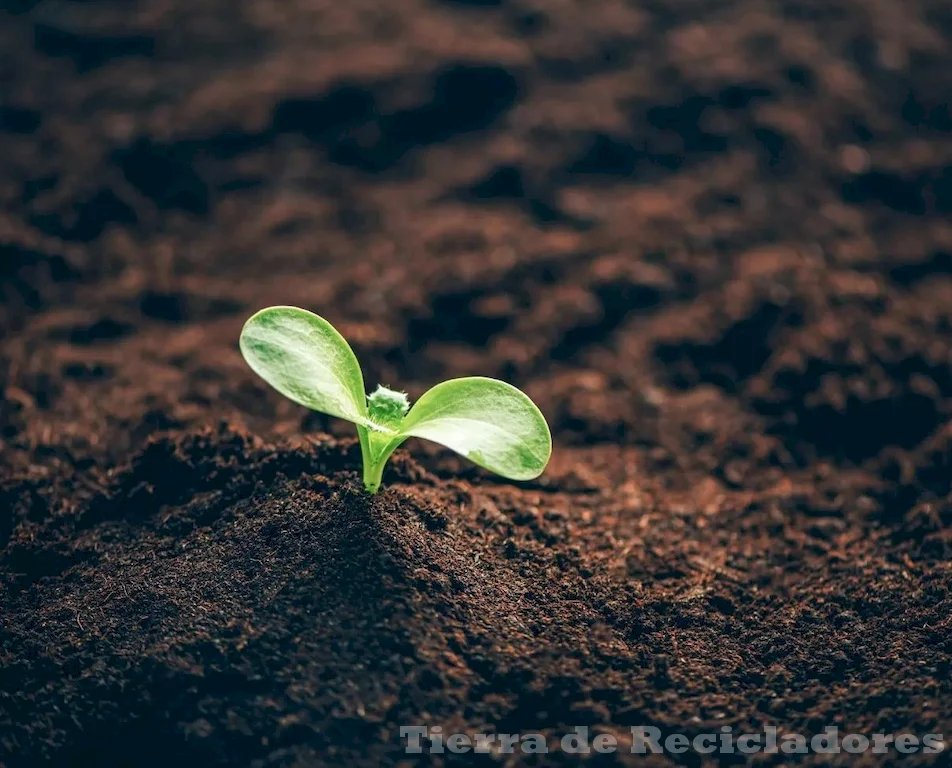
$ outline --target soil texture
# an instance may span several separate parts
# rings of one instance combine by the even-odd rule
[[[0,766],[392,766],[410,764],[400,726],[441,725],[446,733],[541,733],[554,742],[576,725],[630,740],[631,725],[687,734],[758,731],[944,734],[952,741],[952,15],[949,0],[200,0],[137,0],[133,3],[6,0],[0,10]],[[532,483],[507,483],[434,446],[412,441],[396,453],[377,497],[362,493],[353,427],[294,406],[253,375],[236,348],[243,320],[270,304],[298,304],[329,318],[353,344],[371,388],[380,382],[417,396],[444,377],[499,376],[526,390],[549,419],[556,446],[548,472]],[[630,755],[625,748],[589,759],[594,766],[781,763],[786,755]],[[487,765],[578,765],[579,757],[554,749],[549,755],[476,755]],[[423,765],[471,764],[473,753],[414,757]],[[845,755],[800,755],[803,765],[855,760]],[[896,751],[859,758],[867,766],[898,761]],[[903,764],[932,764],[945,755],[904,755]]]

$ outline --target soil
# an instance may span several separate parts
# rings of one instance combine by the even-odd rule
[[[946,0],[390,0],[56,2],[5,1],[0,29],[0,661],[0,765],[394,766],[406,760],[400,725],[441,725],[446,733],[542,733],[555,741],[574,725],[624,738],[633,724],[691,734],[771,726],[809,736],[835,724],[844,733],[952,733],[952,472],[952,10]],[[549,418],[556,444],[549,470],[534,483],[506,483],[422,441],[398,450],[379,496],[362,493],[353,429],[285,401],[250,372],[236,349],[243,319],[271,303],[305,306],[330,319],[354,345],[368,381],[406,388],[414,398],[446,376],[499,376],[525,389]],[[698,753],[647,758],[624,751],[591,757],[593,765],[701,764]],[[497,755],[504,764],[578,765],[578,755]],[[474,755],[423,755],[431,765],[470,762]],[[737,753],[703,758],[721,765],[755,759]],[[903,762],[921,765],[940,758],[917,752]],[[896,760],[895,752],[862,758],[876,765]]]

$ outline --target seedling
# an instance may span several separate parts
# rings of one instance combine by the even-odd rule
[[[410,437],[425,438],[455,451],[482,467],[512,480],[529,480],[542,474],[551,454],[551,437],[545,418],[527,395],[506,382],[484,377],[450,379],[431,388],[411,407],[406,394],[381,386],[366,396],[361,368],[349,344],[329,322],[314,313],[292,306],[277,306],[260,310],[247,321],[240,336],[240,350],[251,368],[282,395],[313,410],[350,421],[356,425],[362,454],[364,485],[370,493],[377,493],[385,466],[393,451]]]

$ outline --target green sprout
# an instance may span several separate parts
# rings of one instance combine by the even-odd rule
[[[480,466],[511,480],[530,480],[542,474],[551,455],[551,435],[543,415],[527,395],[506,382],[486,377],[470,377],[447,380],[431,388],[411,407],[406,394],[380,386],[367,397],[359,362],[346,340],[327,320],[301,308],[279,305],[260,310],[247,321],[240,336],[240,349],[251,369],[284,396],[305,407],[355,423],[362,452],[364,485],[370,493],[378,492],[384,467],[395,449],[410,437],[424,438],[454,450]]]

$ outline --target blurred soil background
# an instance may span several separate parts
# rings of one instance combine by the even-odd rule
[[[952,577],[952,7],[947,0],[228,0],[4,1],[0,20],[0,765],[394,766],[405,760],[399,726],[428,723],[450,731],[560,734],[577,724],[624,738],[632,724],[689,734],[772,725],[809,735],[835,724],[844,732],[951,733]],[[267,304],[298,304],[329,318],[355,346],[368,383],[404,387],[415,397],[446,376],[499,376],[527,390],[548,417],[557,443],[549,471],[533,484],[508,484],[419,441],[399,451],[376,498],[359,491],[359,454],[350,427],[286,402],[249,371],[236,349],[243,319]],[[621,752],[592,760],[599,765],[700,764],[699,755],[646,758]],[[482,756],[482,762],[577,765],[577,757],[556,752],[544,758]],[[473,755],[423,757],[422,764],[471,764]]]

